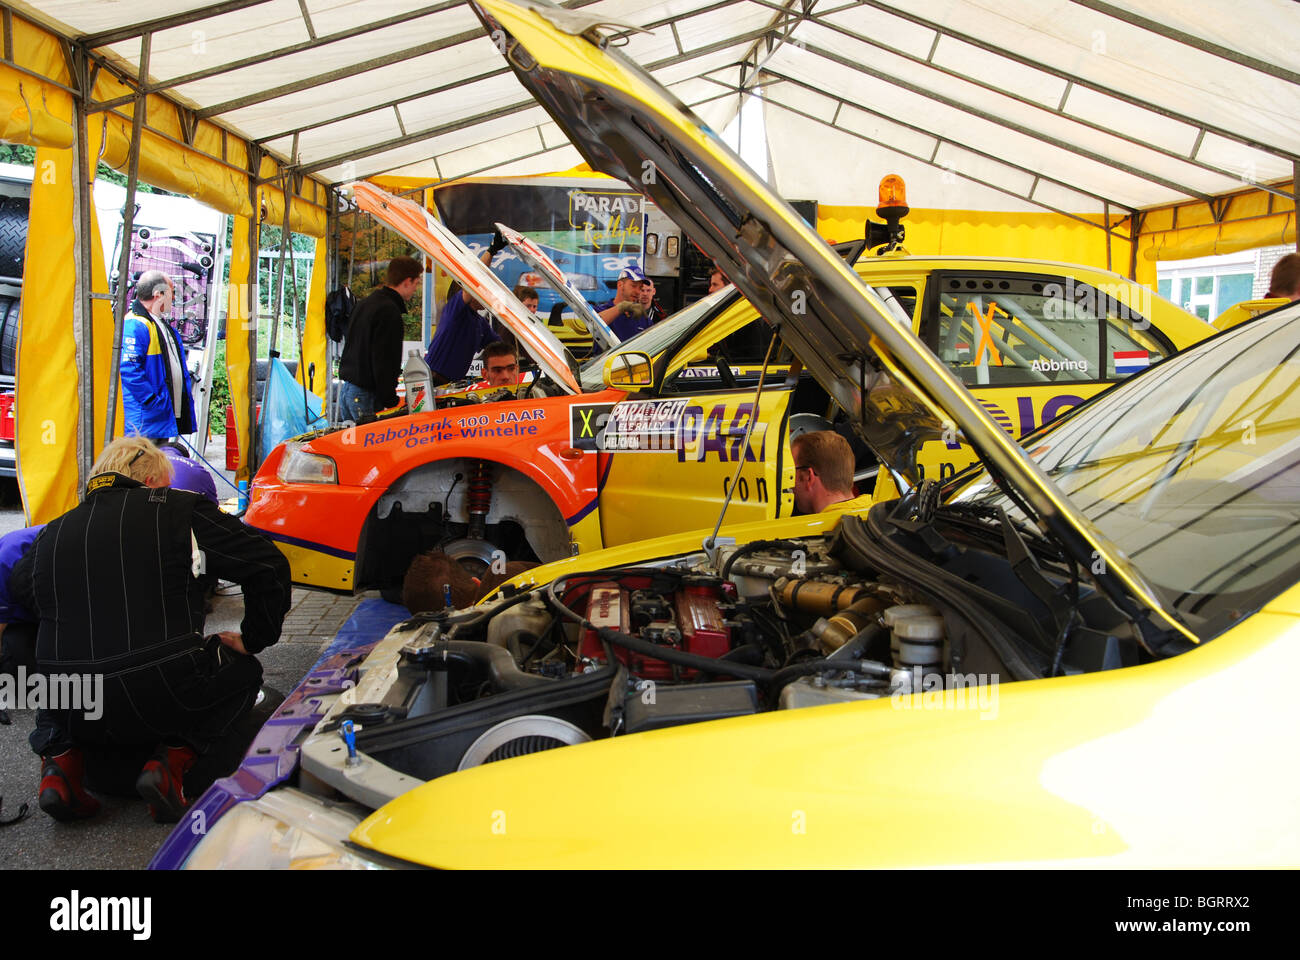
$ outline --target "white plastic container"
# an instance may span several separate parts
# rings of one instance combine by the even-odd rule
[[[433,408],[432,396],[431,370],[417,350],[410,349],[403,370],[403,379],[408,413],[416,413]]]

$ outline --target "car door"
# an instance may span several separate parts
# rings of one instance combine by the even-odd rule
[[[773,332],[761,318],[756,319],[714,341],[714,357],[702,356],[698,342],[667,363],[661,386],[652,394],[633,396],[605,410],[599,464],[603,480],[600,495],[601,528],[605,546],[714,525],[734,480],[735,487],[726,516],[727,523],[766,519],[791,513],[793,473],[788,450],[788,416],[797,379],[789,377],[790,363],[775,344],[761,396],[755,404],[757,383]]]
[[[924,296],[919,331],[922,340],[953,370],[1006,432],[1017,439],[1102,390],[1174,352],[1173,344],[1141,314],[1105,291],[1067,275],[971,270],[945,270],[932,273]],[[942,442],[927,442],[919,459],[927,475],[942,480],[974,459],[973,453],[954,432]]]

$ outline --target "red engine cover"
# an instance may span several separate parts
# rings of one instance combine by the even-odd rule
[[[675,600],[677,615],[686,650],[693,654],[713,658],[718,658],[730,650],[730,629],[725,626],[718,605],[722,596],[716,588],[704,585],[692,585],[677,593]]]
[[[718,606],[721,596],[716,588],[705,585],[687,587],[673,595],[673,606],[682,641],[672,648],[711,658],[719,657],[730,649],[730,629],[724,625]],[[612,628],[625,633],[629,631],[630,600],[628,591],[614,582],[603,582],[592,586],[588,600],[587,618],[598,627]],[[635,676],[655,680],[667,680],[675,677],[672,664],[614,646],[615,653]],[[593,629],[584,629],[579,647],[579,655],[590,659],[603,661],[605,657],[602,643]],[[678,674],[684,678],[694,678],[698,671],[686,668]]]

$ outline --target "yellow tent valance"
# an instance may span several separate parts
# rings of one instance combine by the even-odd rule
[[[588,164],[583,163],[566,170],[515,177],[466,177],[447,181],[448,184],[479,183],[493,183],[505,180],[514,181],[535,179],[540,180],[559,178],[579,179],[584,178],[609,180],[608,175],[593,171]],[[432,187],[436,189],[441,183],[425,178],[394,175],[376,175],[366,179],[392,193],[399,193],[423,187]]]
[[[1139,243],[1142,259],[1151,261],[1172,260],[1223,254],[1264,246],[1294,244],[1296,240],[1296,215],[1294,203],[1264,191],[1253,189],[1219,199],[1214,208],[1203,202],[1184,203],[1148,211],[1144,216]],[[1295,183],[1275,184],[1278,189],[1294,194]]]
[[[903,222],[906,230],[905,247],[914,254],[985,256],[1058,260],[1105,268],[1107,263],[1106,235],[1097,216],[1095,226],[1052,213],[1001,212],[964,210],[918,209],[913,208]],[[880,221],[873,207],[818,205],[818,233],[832,242],[847,241],[864,237],[866,219]],[[1112,237],[1110,243],[1110,269],[1127,274],[1129,259],[1129,242],[1121,237]],[[1120,218],[1112,218],[1112,228],[1125,235],[1127,227]]]
[[[73,129],[71,124],[56,117],[47,107],[47,93],[51,91],[62,93],[36,79],[0,65],[0,141],[66,149],[73,145]]]

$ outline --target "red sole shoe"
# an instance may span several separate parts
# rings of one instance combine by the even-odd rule
[[[74,788],[64,770],[56,762],[48,762],[43,767],[37,803],[44,812],[58,821],[67,822],[92,817],[99,812],[100,804],[98,800],[83,790]]]

